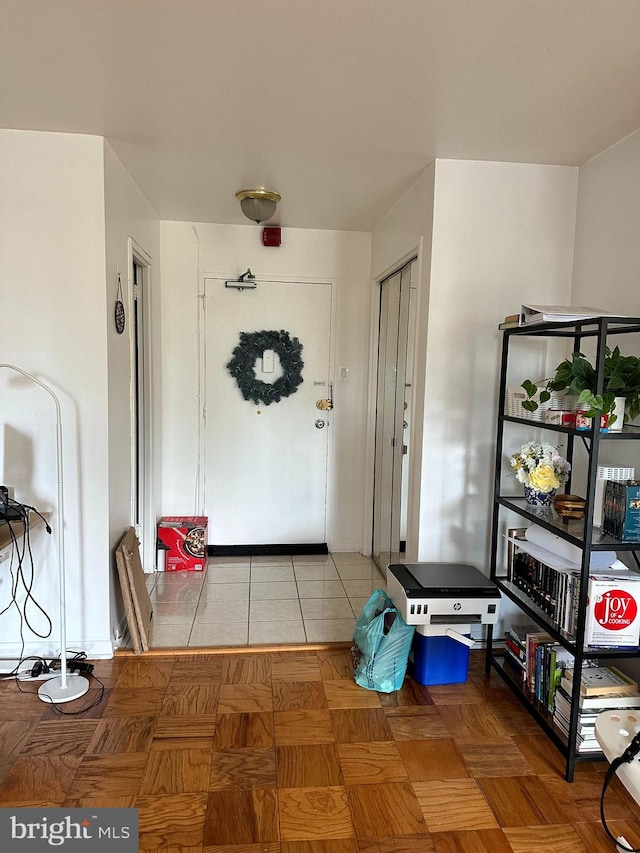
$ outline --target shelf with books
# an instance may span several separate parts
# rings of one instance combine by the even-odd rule
[[[528,692],[523,689],[514,676],[511,668],[505,661],[505,656],[495,655],[493,661],[493,669],[509,686],[516,697],[520,700],[548,737],[564,755],[569,751],[569,744],[568,733],[563,730],[554,719],[554,714],[549,711],[545,704],[534,699]],[[573,750],[573,764],[591,760],[602,755],[594,751],[584,752]]]
[[[523,356],[532,351],[526,338],[564,338],[575,352],[580,352],[585,338],[591,339],[598,386],[602,388],[605,353],[610,335],[640,333],[640,318],[594,318],[586,320],[505,329],[503,339],[496,441],[490,575],[504,595],[549,638],[538,653],[542,658],[541,680],[533,691],[516,648],[505,638],[505,648],[493,648],[493,628],[488,629],[486,673],[496,672],[507,682],[565,756],[565,779],[572,781],[575,764],[601,755],[594,743],[591,720],[580,700],[583,667],[604,664],[608,658],[620,660],[639,656],[638,638],[623,647],[612,634],[600,635],[594,626],[594,609],[589,610],[588,594],[596,580],[593,569],[607,573],[601,562],[613,552],[613,560],[627,561],[618,571],[628,568],[630,580],[636,567],[640,570],[640,541],[621,542],[595,525],[598,496],[596,485],[598,467],[613,464],[606,458],[599,462],[600,447],[623,448],[625,460],[615,460],[614,465],[640,463],[640,444],[627,444],[640,438],[640,424],[627,425],[618,432],[602,432],[593,428],[585,430],[518,416],[510,407],[507,415],[508,389],[520,380],[510,374],[510,347],[517,346],[516,369],[526,362]],[[551,507],[530,506],[522,495],[516,495],[506,461],[523,439],[523,428],[536,431],[524,441],[539,440],[562,445],[562,454],[572,467],[565,492],[584,495],[584,518],[563,518]],[[522,565],[520,574],[513,571],[513,541],[507,546],[504,539],[518,524],[538,529],[555,541],[574,553],[569,562],[552,562],[536,557],[537,564]],[[554,648],[573,657],[577,677],[560,696],[558,711],[553,699],[561,677],[554,667],[556,683],[545,668],[552,665],[546,658]],[[556,352],[562,340],[547,343]]]
[[[605,711],[618,710],[640,710],[640,694],[636,683],[615,667],[609,666],[602,666],[583,670],[580,682],[580,693],[578,703],[578,717],[576,733],[576,748],[579,753],[599,753],[601,750],[595,735],[595,723],[598,716]],[[573,700],[573,685],[572,671],[566,670],[555,689],[553,713],[554,724],[568,737]]]
[[[573,638],[568,632],[562,631],[559,627],[524,591],[511,581],[506,578],[496,578],[494,580],[502,592],[510,599],[519,606],[522,612],[542,626],[556,641],[564,644],[570,649],[574,648]]]
[[[501,657],[496,656],[497,670],[517,693],[543,727],[564,750],[568,749],[574,688],[573,673],[576,663],[575,656],[546,632],[540,631],[534,622],[523,626],[512,626],[505,631],[505,648]],[[575,754],[585,760],[601,752],[595,737],[595,720],[601,712],[613,709],[640,709],[640,696],[637,683],[613,666],[604,666],[592,657],[583,659],[577,702],[578,711],[574,737]]]
[[[499,589],[512,601],[518,605],[522,612],[542,626],[556,641],[572,652],[576,651],[577,646],[574,637],[561,629],[524,593],[511,582],[504,578],[494,578]],[[638,657],[640,653],[640,648],[590,647],[583,645],[581,652],[583,656],[598,659],[628,658],[633,659]]]
[[[547,552],[527,540],[526,536],[544,540],[545,534],[533,526],[519,539],[509,538],[510,548],[506,578],[493,578],[504,593],[547,629],[568,648],[575,649],[581,593],[582,575],[578,567],[572,568],[568,561],[560,559],[560,565],[547,564],[534,556]],[[610,551],[599,554],[601,565],[589,569],[586,577],[588,602],[583,639],[584,653],[604,657],[614,655],[633,657],[640,651],[640,573],[632,572],[616,559],[616,569],[604,567],[617,553]]]

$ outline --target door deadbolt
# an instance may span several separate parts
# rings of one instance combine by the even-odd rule
[[[333,409],[333,399],[321,399],[316,402],[316,408],[324,411],[328,411]]]
[[[325,421],[321,419],[317,419],[315,422],[315,427],[318,429],[323,429],[325,425]]]

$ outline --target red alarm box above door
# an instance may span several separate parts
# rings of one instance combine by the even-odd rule
[[[274,226],[264,226],[262,234],[262,241],[264,246],[281,246],[281,228]]]

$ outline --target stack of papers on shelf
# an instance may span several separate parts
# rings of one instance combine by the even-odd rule
[[[551,568],[562,571],[580,571],[582,562],[582,550],[577,546],[562,539],[557,535],[537,525],[533,524],[525,530],[525,540],[508,537],[509,541],[533,557]],[[617,571],[628,570],[626,566],[617,560],[617,555],[615,551],[593,551],[590,555],[590,570],[606,571],[613,567]]]
[[[576,748],[579,753],[600,751],[600,747],[595,736],[595,723],[599,714],[606,710],[628,708],[640,709],[640,694],[635,683],[619,670],[614,667],[596,667],[581,670],[581,691],[579,703],[578,725],[576,735]],[[573,672],[566,668],[554,696],[554,722],[563,733],[568,737],[573,681]]]
[[[612,695],[635,695],[638,691],[638,683],[632,679],[616,667],[611,666],[590,667],[581,671],[581,679],[580,692],[582,696],[587,697],[597,696],[602,697]],[[566,681],[566,691],[570,693],[573,685],[573,673],[572,669],[566,669],[563,677]]]
[[[534,305],[522,305],[520,316],[520,325],[527,325],[548,322],[565,322],[611,316],[621,316],[599,308],[576,306]]]

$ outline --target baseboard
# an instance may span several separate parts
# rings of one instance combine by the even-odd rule
[[[360,554],[364,556],[370,556],[370,549],[368,554],[364,548],[363,548],[362,542],[356,543],[334,543],[328,546],[331,553],[353,553]]]
[[[234,545],[208,545],[208,556],[280,556],[305,555],[328,554],[328,547],[326,543],[299,544],[276,544],[262,545],[258,544]]]
[[[23,650],[17,642],[0,642],[0,659],[1,663],[0,672],[4,669],[4,662],[32,657],[49,658],[58,657],[60,653],[59,641],[26,642]],[[109,659],[113,657],[114,651],[112,641],[84,641],[73,639],[67,641],[67,649],[85,652],[89,659]]]

